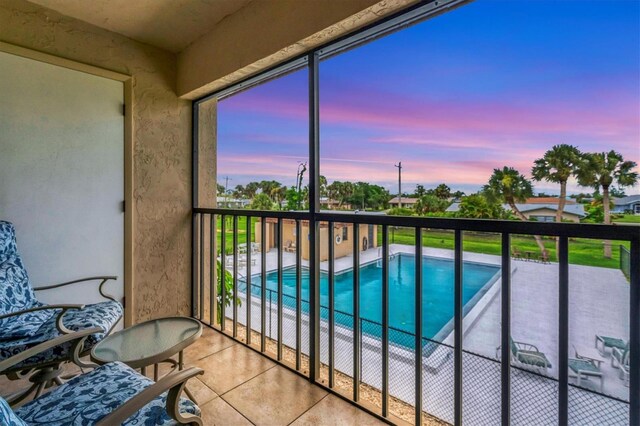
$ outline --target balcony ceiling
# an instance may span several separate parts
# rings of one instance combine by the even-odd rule
[[[29,0],[31,2],[56,11],[64,15],[75,18],[128,37],[175,53],[179,52],[213,28],[216,24],[253,1],[251,0],[91,0]]]

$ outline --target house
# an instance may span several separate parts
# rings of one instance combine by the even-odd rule
[[[390,208],[400,207],[407,208],[413,208],[414,205],[418,202],[418,198],[414,198],[404,197],[404,196],[400,199],[399,197],[395,197],[388,201]]]
[[[613,213],[640,214],[640,195],[633,195],[614,199],[614,206],[611,211]]]
[[[334,225],[334,235],[333,246],[335,259],[353,255],[353,245],[354,223],[336,223]],[[378,233],[378,227],[370,224],[359,224],[359,241],[358,246],[361,252],[378,247],[377,239]],[[284,252],[296,252],[296,221],[291,219],[282,219],[282,243]],[[266,218],[266,248],[268,252],[278,246],[277,237],[277,226],[278,220],[274,218]],[[309,222],[302,220],[301,225],[301,255],[303,260],[309,260]],[[322,222],[320,226],[320,241],[327,241],[329,232],[328,223]],[[320,262],[327,261],[329,256],[327,243],[320,246]],[[255,227],[256,243],[261,244],[261,220],[256,220]]]
[[[320,197],[320,204],[321,208],[327,209],[330,210],[334,210],[340,208],[346,210],[351,210],[353,206],[349,203],[344,203],[340,204],[340,201],[327,197]]]
[[[548,197],[531,198],[527,199],[525,203],[517,203],[516,208],[528,219],[540,222],[554,222],[558,206],[557,204],[558,198]],[[568,221],[578,223],[586,216],[583,205],[575,203],[573,200],[567,200],[563,212],[563,221]],[[460,203],[454,203],[445,210],[448,212],[458,212]],[[512,209],[508,204],[503,204],[503,208],[508,211]]]
[[[237,209],[241,209],[245,208],[251,204],[251,200],[247,199],[242,199],[227,197],[221,197],[219,195],[216,199],[217,207],[224,208]]]

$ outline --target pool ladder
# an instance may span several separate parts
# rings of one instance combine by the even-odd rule
[[[378,250],[378,254],[376,264],[377,268],[382,268],[382,247],[379,247]],[[392,248],[389,248],[389,259],[393,259],[397,254],[390,249]]]

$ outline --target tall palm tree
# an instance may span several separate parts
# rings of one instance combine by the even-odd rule
[[[532,176],[535,181],[547,180],[546,181],[560,184],[560,194],[557,207],[555,220],[558,224],[562,221],[564,209],[566,204],[566,191],[568,179],[572,176],[576,175],[577,169],[581,163],[582,154],[576,147],[566,144],[560,144],[554,146],[544,154],[542,158],[535,160],[532,170]],[[556,255],[559,256],[559,237],[556,240]]]
[[[533,195],[533,188],[531,183],[528,179],[515,169],[506,166],[501,169],[494,169],[493,173],[489,179],[488,184],[483,187],[483,191],[485,195],[490,202],[506,202],[510,207],[517,218],[523,221],[528,221],[527,217],[518,209],[516,203],[524,201]],[[540,236],[535,235],[534,238],[542,253],[546,252]]]
[[[532,176],[535,181],[546,181],[560,184],[560,194],[556,216],[556,222],[562,222],[563,213],[566,203],[567,182],[571,176],[575,175],[580,164],[582,155],[578,148],[567,144],[562,144],[554,146],[544,154],[542,158],[535,160],[532,170]]]
[[[627,187],[634,186],[638,181],[638,173],[632,170],[637,167],[637,163],[632,161],[625,161],[621,154],[613,150],[608,152],[596,153],[588,153],[583,155],[583,160],[577,174],[579,184],[584,186],[593,187],[596,191],[602,189],[602,196],[604,215],[604,224],[610,224],[610,189],[613,184],[619,187]],[[604,241],[604,258],[611,258],[611,241]]]

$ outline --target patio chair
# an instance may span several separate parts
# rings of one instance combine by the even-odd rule
[[[104,283],[117,278],[110,276],[91,277],[34,289],[31,285],[17,248],[14,227],[10,222],[0,221],[0,361],[21,353],[41,343],[76,330],[94,327],[98,327],[99,331],[87,337],[79,354],[86,355],[94,345],[110,333],[122,317],[124,307],[112,297],[103,292]],[[1,373],[10,379],[15,380],[26,374],[34,373],[29,377],[33,385],[23,393],[15,395],[9,402],[13,404],[20,402],[35,391],[37,397],[45,388],[53,383],[60,384],[61,364],[72,359],[68,345],[55,348],[28,358]],[[38,301],[35,296],[35,292],[51,290],[87,281],[99,282],[98,291],[107,301],[90,305],[72,304],[47,305]]]
[[[602,335],[595,335],[595,347],[601,355],[606,356],[606,348],[612,348],[610,349],[617,348],[623,350],[626,348],[627,344],[625,341],[619,338],[606,336]]]
[[[284,245],[284,250],[287,252],[295,252],[296,250],[295,244],[290,240],[286,240],[285,244]]]
[[[628,350],[622,351],[617,348],[612,349],[617,353],[620,360],[618,367],[620,371],[620,377],[623,381],[625,386],[629,387],[630,367],[630,351]]]
[[[531,344],[515,341],[510,337],[511,359],[514,364],[524,367],[530,367],[542,370],[546,373],[548,369],[552,367],[551,363],[543,352],[540,352],[536,346]],[[500,352],[501,346],[496,347],[496,357],[498,357]]]
[[[188,379],[204,373],[201,369],[194,368],[173,372],[155,383],[119,361],[99,366],[89,373],[81,375],[18,408],[13,411],[4,399],[0,397],[0,424],[14,426],[37,424],[64,425],[88,424],[101,426],[114,425],[174,425],[179,424],[202,425],[199,407],[191,401],[180,397]],[[28,358],[56,347],[67,345],[80,348],[89,336],[100,329],[94,328],[60,336],[50,341],[42,343],[22,353],[0,362],[0,371],[11,369]]]
[[[538,261],[541,263],[545,263],[546,264],[550,263],[550,261],[549,254],[547,250],[543,250],[538,257]]]
[[[628,342],[624,349],[621,349],[617,347],[612,348],[612,352],[611,365],[614,368],[619,368],[624,363],[627,358],[629,351],[629,344]]]
[[[603,361],[598,359],[588,357],[579,353],[575,346],[573,346],[575,357],[568,360],[568,364],[569,370],[577,377],[577,385],[580,386],[582,379],[589,379],[589,377],[598,377],[600,380],[600,392],[603,392],[603,386],[604,378],[600,368]]]

